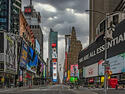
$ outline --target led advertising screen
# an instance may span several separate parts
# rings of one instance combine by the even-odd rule
[[[112,74],[120,73],[125,72],[125,53],[121,54],[120,54],[116,56],[112,57],[106,60],[109,61],[110,67],[111,72],[112,70]],[[104,66],[101,66],[103,65],[101,64],[105,62],[100,62],[102,63],[99,63],[99,75],[101,75],[99,76],[104,75]]]
[[[70,72],[70,76],[73,77],[78,77],[79,76],[78,65],[79,64],[74,64],[76,65],[71,65]]]

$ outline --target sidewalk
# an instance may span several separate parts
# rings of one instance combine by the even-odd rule
[[[20,90],[29,89],[40,88],[47,87],[44,85],[39,85],[41,86],[35,85],[34,85],[30,87],[28,86],[19,87],[9,88],[0,88],[0,92],[12,91],[16,91]]]

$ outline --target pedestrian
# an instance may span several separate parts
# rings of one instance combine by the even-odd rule
[[[118,90],[118,84],[117,84],[115,89]]]

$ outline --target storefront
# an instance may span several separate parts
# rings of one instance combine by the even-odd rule
[[[112,78],[118,78],[118,81],[122,80],[122,76],[124,79],[125,69],[125,20],[122,21],[122,22],[117,25],[116,26],[115,30],[112,35],[113,35],[113,39],[106,44],[108,44],[107,47],[108,45],[107,52],[107,62],[108,60],[110,65],[109,67],[110,73],[111,71],[110,76]],[[98,65],[98,75],[93,75],[94,78],[94,76],[97,77],[101,77],[99,78],[101,82],[101,79],[100,78],[104,76],[104,66],[102,66],[102,62],[103,63],[105,58],[104,58],[105,56],[104,35],[103,35],[99,37],[96,41],[91,44],[86,48],[80,52],[78,60],[79,61],[78,66],[79,64],[79,69],[83,68],[84,66],[85,70],[85,74],[87,70],[86,68],[92,65],[97,63]],[[88,78],[85,79],[87,79],[93,76],[89,76],[88,74],[84,76]],[[92,73],[91,71],[90,73]]]

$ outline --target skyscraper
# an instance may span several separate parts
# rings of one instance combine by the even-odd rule
[[[106,13],[110,13],[114,11],[115,11],[116,8],[122,0],[90,0],[90,9],[93,10]],[[90,29],[89,34],[89,42],[90,44],[95,40],[96,36],[96,30],[97,26],[105,17],[105,15],[103,14],[90,11],[90,16],[89,29],[90,27],[89,31]]]
[[[43,59],[43,35],[40,25],[41,21],[41,17],[40,12],[37,12],[34,8],[32,4],[32,0],[30,0],[30,5],[25,7],[24,8],[24,15],[27,21],[30,26],[31,29],[34,34],[34,36],[38,41],[40,45],[40,55]]]
[[[4,31],[11,32],[17,34],[19,33],[19,15],[21,8],[21,1],[23,0],[0,0],[0,30],[6,30]]]
[[[48,67],[48,71],[49,75],[53,82],[57,82],[58,78],[58,72],[57,74],[58,70],[58,32],[54,32],[51,28],[50,30],[48,44],[48,52],[49,60]]]
[[[76,27],[72,27],[72,31],[70,35],[66,36],[67,40],[66,38],[67,42],[66,46],[68,46],[66,48],[67,52],[66,50],[67,53],[65,57],[66,57],[65,68],[67,65],[66,71],[67,69],[67,72],[65,71],[67,74],[67,80],[69,80],[71,75],[71,70],[70,69],[72,65],[74,65],[78,64],[78,57],[79,53],[82,49],[82,45],[80,41],[78,40],[77,39],[75,28]]]

